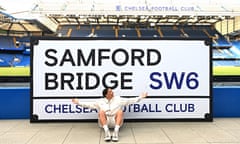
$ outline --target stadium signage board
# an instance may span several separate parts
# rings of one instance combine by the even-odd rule
[[[85,38],[43,38],[33,38],[31,41],[31,74],[32,78],[31,85],[31,121],[66,121],[93,120],[97,120],[97,111],[72,104],[71,99],[78,98],[83,102],[93,102],[97,99],[102,97],[102,90],[106,87],[112,87],[116,96],[129,97],[137,96],[142,92],[147,91],[149,96],[141,102],[129,105],[124,108],[125,114],[125,119],[130,120],[199,120],[212,121],[212,92],[211,79],[212,75],[211,68],[211,54],[210,45],[205,44],[210,40],[196,39],[113,39]]]

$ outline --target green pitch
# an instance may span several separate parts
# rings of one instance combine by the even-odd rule
[[[30,67],[0,67],[0,76],[30,76]],[[239,75],[240,77],[240,67],[232,66],[217,66],[213,67],[213,74],[214,76],[229,75],[235,76]]]
[[[0,76],[30,76],[30,67],[0,67]]]
[[[213,75],[216,76],[221,76],[225,75],[234,76],[240,76],[240,67],[232,66],[217,66],[213,67]]]

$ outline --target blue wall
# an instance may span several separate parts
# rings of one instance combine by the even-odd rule
[[[0,119],[29,119],[30,117],[30,90],[27,86],[26,88],[0,88]],[[213,90],[213,116],[216,117],[240,117],[240,87],[214,87]]]
[[[0,88],[0,119],[29,119],[30,117],[30,89],[28,88]]]
[[[240,87],[227,86],[224,86],[220,87],[214,87],[213,90],[213,116],[216,117],[240,117]]]

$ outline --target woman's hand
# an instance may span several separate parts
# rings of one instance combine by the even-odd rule
[[[80,101],[76,98],[72,99],[72,101],[74,104],[78,104],[79,102]]]
[[[140,96],[141,98],[145,98],[149,95],[148,94],[147,92],[143,92]]]

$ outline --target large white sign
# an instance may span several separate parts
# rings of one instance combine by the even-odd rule
[[[37,116],[42,119],[69,119],[77,119],[92,118],[92,116],[72,116],[77,114],[72,113],[70,117],[62,114],[49,113],[46,108],[46,104],[66,104],[70,102],[72,97],[77,97],[81,99],[92,99],[102,96],[102,90],[106,87],[112,87],[116,95],[121,96],[136,96],[144,91],[148,92],[149,97],[153,98],[157,98],[156,102],[149,100],[143,100],[148,104],[160,103],[164,106],[170,102],[177,105],[185,105],[184,100],[189,104],[189,100],[201,98],[199,102],[196,101],[192,103],[197,107],[198,111],[194,111],[187,114],[182,112],[174,113],[169,114],[163,111],[160,116],[159,113],[151,113],[145,112],[136,116],[140,119],[143,118],[204,118],[204,115],[211,113],[210,110],[211,87],[210,82],[211,75],[210,68],[210,48],[205,44],[204,40],[97,40],[91,40],[49,39],[40,39],[36,45],[33,45],[32,62],[32,97],[33,101],[32,114]],[[174,98],[174,102],[172,99],[164,99],[164,104],[160,102],[163,97]],[[65,99],[59,103],[59,99]],[[127,117],[133,118],[131,114]]]

